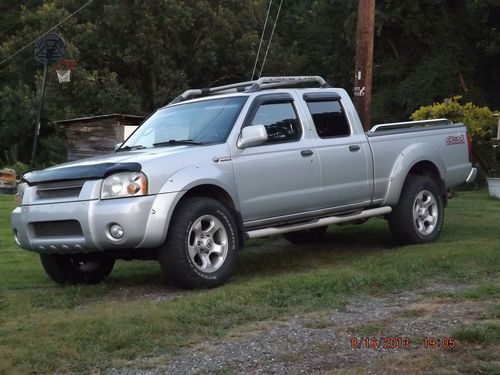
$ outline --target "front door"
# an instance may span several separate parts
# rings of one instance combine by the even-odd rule
[[[265,125],[268,136],[268,141],[262,145],[240,149],[233,145],[232,160],[242,215],[245,222],[254,221],[309,211],[320,207],[320,170],[317,156],[314,147],[314,140],[308,137],[305,133],[295,107],[293,98],[288,94],[264,94],[255,98],[244,122],[243,126]]]

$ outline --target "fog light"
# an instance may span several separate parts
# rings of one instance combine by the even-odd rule
[[[124,230],[123,229],[120,225],[116,224],[112,224],[110,227],[109,232],[112,237],[116,239],[118,239],[122,238],[124,234]]]

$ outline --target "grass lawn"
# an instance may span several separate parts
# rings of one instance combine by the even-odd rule
[[[410,289],[436,282],[484,285],[469,296],[465,295],[460,298],[480,298],[484,293],[498,297],[498,289],[495,285],[500,271],[500,201],[489,199],[484,192],[462,192],[450,201],[441,238],[432,245],[397,247],[392,244],[386,221],[374,218],[363,225],[331,227],[324,241],[310,246],[294,246],[279,237],[251,241],[241,254],[237,271],[227,285],[213,290],[182,292],[166,282],[156,262],[118,262],[108,280],[100,285],[88,287],[61,287],[49,280],[39,264],[37,255],[17,248],[12,238],[10,227],[10,213],[14,206],[12,196],[0,196],[0,373],[82,373],[122,365],[129,359],[177,352],[180,348],[216,335],[223,336],[230,330],[256,321],[280,319],[288,315],[330,310],[344,305],[354,296]],[[498,305],[491,313],[494,319],[484,326],[464,328],[457,334],[457,340],[499,345]]]

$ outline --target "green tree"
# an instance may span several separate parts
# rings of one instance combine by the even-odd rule
[[[457,0],[377,0],[376,5],[373,84],[373,122],[405,120],[419,107],[460,94],[467,100],[492,107],[500,107],[500,76],[498,72],[500,61],[500,0],[477,1]],[[286,74],[290,72],[301,74],[320,73],[337,85],[352,91],[355,49],[357,1],[317,0],[313,1],[289,0],[284,5],[274,41],[275,46],[268,58],[265,73]]]
[[[145,2],[136,0],[110,1],[95,1],[55,30],[65,38],[68,56],[79,63],[70,84],[58,84],[53,70],[49,71],[40,158],[42,164],[56,162],[57,156],[66,157],[61,148],[61,131],[51,121],[72,117],[117,112],[146,115],[190,87],[203,87],[250,79],[269,0],[154,0]],[[500,0],[377,0],[374,69],[373,122],[405,120],[419,107],[458,95],[481,106],[500,108],[500,76],[497,71],[500,64]],[[262,75],[319,74],[336,86],[352,91],[356,32],[357,1],[348,0],[286,0],[283,5]],[[29,161],[36,106],[43,68],[33,60],[33,45],[0,66],[0,159],[17,151],[20,161]],[[0,5],[0,62],[80,7],[80,0],[29,0],[21,3],[11,0],[4,0]],[[280,3],[274,0],[263,46],[265,51]],[[261,53],[258,72],[264,58]]]
[[[58,84],[53,69],[48,74],[44,119],[47,124],[42,135],[41,163],[55,162],[53,155],[65,156],[58,145],[57,150],[46,150],[48,146],[62,144],[54,141],[43,141],[44,136],[54,140],[60,136],[60,131],[50,121],[71,117],[116,112],[146,114],[167,103],[182,90],[192,86],[200,87],[248,78],[259,36],[257,32],[263,16],[262,1],[159,1],[143,2],[129,0],[120,2],[96,2],[65,22],[57,31],[66,40],[67,56],[78,61],[78,68],[72,73],[73,79],[69,84]],[[33,60],[33,47],[27,49],[10,62],[0,66],[0,110],[0,150],[16,147],[23,162],[29,159],[36,104],[40,87],[42,67]],[[47,30],[80,6],[80,2],[69,0],[49,0],[34,9],[23,6],[15,9],[19,26],[9,32],[0,45],[0,59],[10,55],[23,46],[26,42]]]
[[[433,0],[411,1],[381,0],[377,1],[374,81],[373,116],[375,120],[386,120],[386,114],[392,114],[397,119],[404,119],[418,107],[460,94],[466,99],[484,105],[498,103],[499,99],[497,90],[491,90],[490,80],[496,81],[497,88],[500,81],[492,73],[490,64],[495,53],[497,63],[500,55],[490,49],[491,56],[486,55],[488,49],[485,45],[485,37],[494,32],[493,20],[496,16],[498,28],[500,1],[461,1]]]

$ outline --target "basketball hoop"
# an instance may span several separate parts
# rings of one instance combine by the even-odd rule
[[[70,82],[71,76],[71,72],[76,66],[76,61],[74,60],[61,60],[60,62],[55,65],[55,68],[59,83],[61,83]]]

